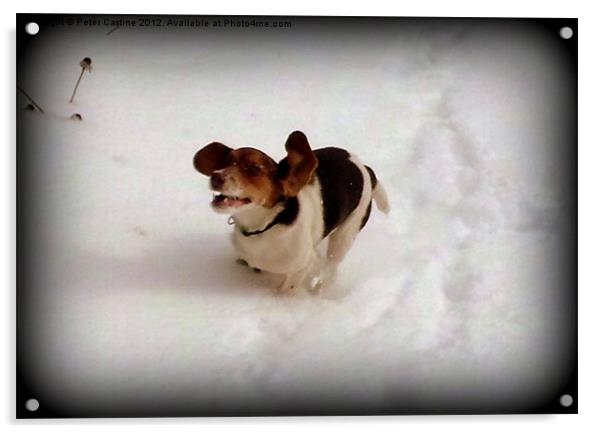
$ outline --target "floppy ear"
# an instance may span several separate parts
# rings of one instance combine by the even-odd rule
[[[299,131],[295,131],[289,135],[285,145],[287,153],[287,157],[280,162],[278,168],[278,176],[282,185],[284,195],[291,197],[296,196],[303,186],[309,183],[318,164],[318,161],[311,149],[305,134]]]
[[[194,155],[193,163],[196,170],[205,175],[210,176],[214,171],[222,169],[227,165],[226,161],[232,149],[218,142],[212,142],[201,149]]]

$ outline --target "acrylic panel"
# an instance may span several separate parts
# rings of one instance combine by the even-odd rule
[[[17,414],[18,418],[430,414],[577,413],[577,288],[576,265],[577,19],[535,19],[243,16],[142,16],[19,14],[17,18],[17,91],[18,254],[17,277]],[[210,179],[194,169],[193,157],[210,142],[261,151],[277,164],[288,154],[284,144],[292,131],[303,131],[312,149],[334,146],[350,152],[371,168],[388,196],[388,215],[374,207],[328,284],[306,287],[306,277],[294,293],[274,293],[283,276],[241,264],[231,238],[238,221],[212,210]],[[301,188],[319,185],[323,208],[308,213],[305,199],[290,221],[275,221],[280,234],[273,250],[300,254],[303,237],[293,242],[285,235],[296,224],[323,224],[325,208],[340,205],[354,188],[337,190],[325,178],[341,179],[346,169],[327,169],[323,158]],[[328,260],[327,239],[315,245],[317,269]],[[271,173],[256,191],[283,184],[281,174]]]

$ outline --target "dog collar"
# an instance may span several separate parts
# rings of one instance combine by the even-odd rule
[[[240,230],[243,235],[244,236],[248,237],[260,234],[265,232],[277,224],[278,224],[277,217],[273,220],[273,221],[268,224],[264,229],[252,231],[248,231],[246,230],[242,227],[240,227]]]
[[[241,226],[237,226],[243,236],[248,237],[258,235],[263,233],[267,231],[273,227],[278,224],[283,224],[288,225],[292,224],[295,220],[298,214],[299,210],[299,203],[297,197],[291,197],[284,199],[284,209],[278,213],[274,219],[266,226],[262,229],[258,230],[250,231],[247,230]]]

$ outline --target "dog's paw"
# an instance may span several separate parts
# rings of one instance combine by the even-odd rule
[[[282,298],[292,298],[296,296],[297,295],[297,291],[293,288],[294,289],[282,290],[278,289],[273,291],[274,296]]]
[[[288,281],[284,281],[274,292],[276,296],[285,297],[291,297],[295,295],[297,290],[296,291],[296,286]]]
[[[314,276],[308,281],[307,291],[313,295],[321,295],[324,288],[324,281],[319,277],[321,276]]]

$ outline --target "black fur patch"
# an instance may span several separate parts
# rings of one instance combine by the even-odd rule
[[[372,168],[366,165],[364,167],[366,168],[369,174],[371,182],[372,189],[374,189],[376,187],[377,183],[377,179],[375,174]]]
[[[369,219],[371,212],[371,210],[372,202],[370,201],[369,205],[363,218],[361,223],[360,230],[365,226]]]
[[[286,157],[278,163],[277,170],[277,179],[281,180],[285,179],[288,175],[290,170],[290,166]]]
[[[320,181],[322,198],[324,226],[323,238],[327,236],[348,217],[359,204],[363,189],[363,174],[354,162],[350,161],[348,152],[339,148],[329,147],[313,151],[319,162],[315,173]]]
[[[277,216],[274,221],[276,221],[276,224],[281,224],[290,225],[294,223],[298,215],[299,209],[299,202],[297,197],[289,197],[285,199],[285,207]]]
[[[372,191],[376,187],[377,183],[378,182],[375,174],[372,168],[366,165],[363,166],[367,169],[367,170],[369,174],[371,183]],[[371,213],[372,201],[373,200],[371,200],[364,216],[361,223],[360,230],[362,230],[368,221]]]

